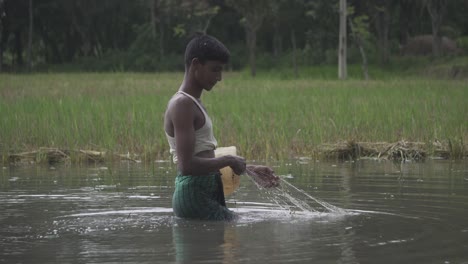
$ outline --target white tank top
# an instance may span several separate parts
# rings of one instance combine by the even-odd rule
[[[175,94],[181,94],[186,96],[193,100],[201,110],[204,115],[205,119],[205,124],[199,129],[195,131],[195,146],[193,156],[203,151],[216,149],[217,145],[217,141],[214,136],[212,122],[205,110],[199,102],[192,96],[182,91],[179,91]],[[173,162],[177,163],[178,160],[176,150],[176,141],[175,137],[172,137],[166,133],[166,135],[170,148],[170,152],[173,156]]]

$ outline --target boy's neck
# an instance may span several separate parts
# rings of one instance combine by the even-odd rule
[[[194,81],[194,80],[187,75],[185,75],[184,79],[179,89],[179,91],[182,91],[196,98],[196,99],[200,99],[203,89],[199,88]]]

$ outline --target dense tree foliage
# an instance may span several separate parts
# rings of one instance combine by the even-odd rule
[[[257,66],[263,68],[298,65],[312,65],[337,62],[339,23],[339,1],[319,0],[275,0],[261,1],[239,0],[99,0],[0,0],[0,71],[42,70],[46,69],[103,71],[114,70],[150,71],[183,70],[183,52],[186,42],[194,32],[199,31],[214,35],[227,44],[233,55],[230,67],[237,69],[249,67],[254,75]],[[363,55],[372,63],[387,64],[392,56],[400,54],[401,49],[415,37],[425,35],[430,37],[419,40],[431,42],[432,54],[438,56],[448,52],[460,52],[468,46],[468,0],[382,0],[370,1],[348,0],[348,6],[353,9],[348,20],[348,62],[360,62]],[[457,47],[444,47],[444,37],[459,43]],[[411,54],[411,47],[405,49],[405,54]]]

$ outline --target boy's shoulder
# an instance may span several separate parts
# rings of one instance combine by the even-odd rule
[[[193,107],[193,103],[192,99],[188,97],[183,95],[184,94],[177,93],[171,98],[168,104],[168,109],[192,109]]]

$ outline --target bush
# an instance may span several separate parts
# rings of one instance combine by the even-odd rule
[[[468,36],[464,36],[457,38],[456,42],[459,49],[461,49],[464,54],[468,53]]]

